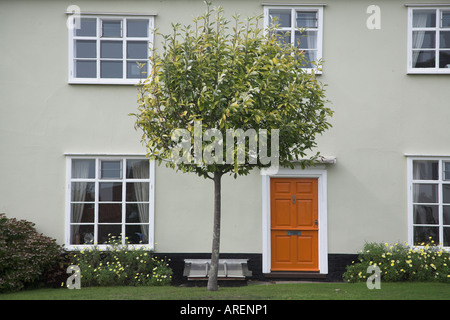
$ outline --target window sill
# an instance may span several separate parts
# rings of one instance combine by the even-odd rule
[[[450,68],[445,68],[441,69],[409,69],[407,70],[407,74],[450,74]]]
[[[63,247],[68,251],[78,251],[87,250],[91,249],[96,248],[101,251],[105,251],[110,250],[114,247],[110,245],[100,244],[78,244],[80,245],[72,244],[67,244]],[[125,245],[121,244],[117,246],[123,247],[127,247],[131,250],[137,250],[150,251],[155,250],[153,246],[149,244],[129,244]]]
[[[138,85],[142,84],[145,80],[146,79],[69,79],[68,83],[71,84],[88,84],[119,85]]]
[[[321,69],[313,68],[304,68],[302,69],[306,72],[304,73],[310,74],[314,73],[316,75],[322,75],[322,67]]]

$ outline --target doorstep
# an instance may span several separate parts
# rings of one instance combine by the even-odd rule
[[[328,276],[326,274],[322,274],[318,272],[296,271],[275,271],[268,273],[264,273],[264,277],[268,279],[282,279],[280,278],[287,279],[324,279]]]

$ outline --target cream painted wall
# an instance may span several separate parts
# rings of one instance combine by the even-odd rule
[[[319,148],[322,153],[337,156],[337,164],[328,167],[328,200],[329,252],[355,252],[360,249],[364,241],[384,241],[388,242],[407,241],[408,230],[406,154],[450,155],[449,136],[446,123],[450,115],[449,105],[450,97],[448,75],[406,75],[406,61],[407,9],[403,4],[411,2],[373,1],[342,1],[337,4],[329,3],[324,12],[324,70],[321,80],[329,85],[327,97],[331,100],[335,113],[332,122],[333,128],[320,139]],[[366,8],[372,4],[379,5],[381,12],[381,30],[366,29]]]
[[[337,156],[337,164],[328,165],[328,248],[330,253],[355,253],[367,241],[407,241],[407,178],[405,153],[450,155],[450,147],[447,123],[450,116],[449,75],[406,75],[406,58],[407,9],[402,1],[310,1],[306,3],[327,3],[324,12],[324,70],[319,79],[328,85],[327,95],[335,112],[332,129],[319,138],[319,149],[323,155]],[[190,23],[193,17],[204,12],[203,1],[17,1],[0,1],[0,28],[7,31],[0,34],[0,212],[36,223],[38,230],[63,242],[65,226],[65,153],[145,153],[139,141],[141,135],[133,129],[133,119],[127,115],[136,110],[137,89],[132,86],[91,85],[67,85],[67,49],[66,8],[74,3],[83,11],[156,13],[155,24],[161,33],[171,32],[170,22]],[[212,220],[212,181],[176,172],[162,167],[156,169],[155,232],[156,249],[161,252],[209,252],[211,248]],[[260,253],[262,249],[261,194],[261,177],[258,171],[247,177],[225,178],[223,200],[222,252]],[[261,1],[216,1],[215,4],[223,4],[230,15],[239,10],[243,16],[262,13]],[[373,3],[381,7],[381,30],[366,29],[367,7]]]
[[[155,226],[156,250],[163,252],[211,252],[213,221],[213,182],[190,174],[177,173],[173,170],[160,168],[157,172],[156,179],[156,191]],[[258,173],[243,177],[239,177],[235,180],[229,176],[223,177],[222,193],[222,204],[221,251],[226,252],[243,252],[248,253],[261,252],[262,227],[261,216],[261,178]]]

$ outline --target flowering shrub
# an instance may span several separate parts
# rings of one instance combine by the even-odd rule
[[[373,273],[367,273],[367,268],[372,265],[380,267],[380,273],[382,281],[431,281],[450,282],[450,252],[444,250],[435,245],[432,240],[429,244],[423,244],[423,246],[411,248],[407,244],[369,243],[365,244],[364,248],[360,253],[359,258],[359,262],[353,262],[347,269],[343,276],[344,280],[351,282],[365,281]]]
[[[165,260],[154,257],[153,253],[142,248],[138,249],[132,247],[127,244],[122,246],[119,239],[112,236],[108,244],[108,250],[102,251],[95,245],[87,249],[73,252],[69,255],[70,265],[77,265],[81,271],[81,286],[106,286],[123,285],[146,286],[167,285],[171,283],[172,271],[168,264]]]
[[[34,284],[42,279],[47,270],[54,269],[59,262],[62,256],[63,248],[55,243],[56,241],[37,232],[34,227],[34,223],[25,220],[9,219],[4,214],[0,214],[0,292],[7,291],[16,291],[22,289],[27,285]]]

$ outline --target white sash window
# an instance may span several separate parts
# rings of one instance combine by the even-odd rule
[[[450,73],[450,6],[444,7],[409,7],[408,18],[408,73]]]
[[[440,245],[444,247],[450,247],[450,158],[425,157],[409,158],[409,218],[410,244],[416,246],[431,244]]]
[[[66,243],[67,247],[91,245],[101,245],[107,243],[113,236],[124,244],[152,246],[153,196],[154,167],[152,162],[145,158],[133,157],[90,157],[74,156],[67,159],[67,214]]]
[[[69,28],[69,83],[131,84],[135,84],[142,80],[146,79],[149,71],[148,60],[153,39],[153,16],[125,16],[103,15],[97,16],[85,14],[79,17],[71,16],[71,28]]]
[[[281,41],[295,45],[304,52],[306,60],[305,69],[313,70],[317,73],[322,72],[317,67],[316,63],[322,59],[323,17],[323,7],[297,6],[265,6],[264,10],[266,26],[274,26]]]

